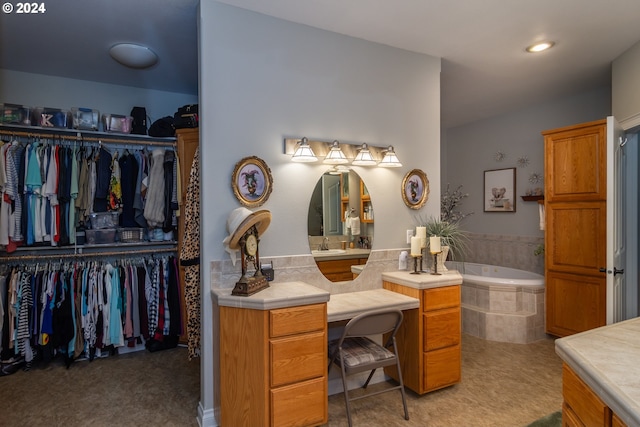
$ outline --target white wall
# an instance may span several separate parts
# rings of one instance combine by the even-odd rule
[[[640,125],[640,84],[637,83],[640,81],[640,41],[613,61],[612,66],[612,111],[617,120],[621,122],[624,128],[627,129]]]
[[[448,129],[446,135],[447,139],[443,147],[446,174],[441,182],[445,188],[448,182],[453,189],[462,184],[469,197],[463,201],[462,212],[474,211],[473,215],[465,219],[462,224],[466,230],[476,233],[533,236],[545,235],[539,228],[538,204],[534,202],[523,202],[520,196],[524,195],[526,190],[535,186],[528,181],[533,172],[544,174],[544,149],[542,131],[605,118],[611,111],[610,91],[608,87],[594,91],[556,100],[460,127]],[[517,196],[515,213],[484,213],[483,186],[484,170],[516,167],[516,188]],[[529,160],[529,167],[518,167],[517,159],[525,155]],[[501,162],[495,161],[494,156],[498,150],[506,154],[506,158]],[[536,186],[543,187],[544,181]]]
[[[206,417],[212,415],[214,370],[212,352],[215,326],[210,321],[213,311],[210,295],[211,277],[209,262],[225,258],[222,241],[227,234],[226,223],[228,214],[239,205],[231,189],[231,175],[235,164],[244,157],[256,155],[268,163],[273,175],[273,193],[262,208],[272,211],[273,219],[262,240],[261,256],[273,256],[309,253],[306,230],[308,204],[315,184],[326,168],[321,165],[293,164],[283,152],[283,139],[288,136],[370,143],[374,145],[393,145],[404,166],[398,169],[356,168],[369,189],[376,213],[375,249],[406,247],[404,230],[413,226],[414,212],[403,204],[400,188],[403,175],[415,167],[424,170],[431,181],[431,196],[422,214],[439,215],[440,137],[439,129],[440,89],[440,59],[417,54],[284,21],[214,2],[202,2],[200,23],[202,186],[202,215],[201,236],[203,268],[202,395],[201,405]]]
[[[67,109],[74,107],[92,108],[99,110],[100,114],[114,114],[129,115],[133,106],[141,106],[146,108],[147,114],[151,119],[149,125],[158,118],[174,114],[178,107],[187,104],[199,103],[197,95],[136,88],[132,87],[65,78],[53,76],[0,69],[0,102],[18,104],[33,107],[45,107]]]

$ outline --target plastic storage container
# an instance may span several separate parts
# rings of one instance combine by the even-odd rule
[[[91,229],[99,229],[114,228],[118,227],[119,223],[119,217],[120,213],[116,211],[112,211],[108,212],[90,213],[90,221]]]
[[[97,244],[109,244],[115,242],[116,233],[116,229],[86,229],[85,232],[86,243],[90,245]]]
[[[59,109],[38,107],[33,110],[32,117],[32,124],[36,126],[59,128],[68,128],[70,124],[70,115],[68,111]]]
[[[125,133],[127,134],[131,132],[132,126],[132,117],[128,116],[119,115],[113,114],[106,114],[102,116],[103,120],[103,130],[107,132]]]
[[[100,116],[98,110],[86,108],[75,108],[75,107],[71,109],[72,122],[74,129],[87,130],[97,131],[99,128],[99,120]]]
[[[12,124],[30,126],[31,124],[31,112],[29,107],[25,107],[21,105],[13,104],[6,104],[0,104],[2,108],[0,112],[0,123],[5,124]]]

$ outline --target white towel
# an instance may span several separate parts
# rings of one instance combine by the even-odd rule
[[[348,237],[351,226],[351,219],[350,217],[346,217],[345,219],[343,233],[346,237],[347,235]]]
[[[360,219],[357,217],[352,217],[350,220],[351,230],[351,234],[354,235],[359,235],[360,233]]]
[[[543,204],[539,204],[539,222],[540,230],[545,230],[545,209]]]

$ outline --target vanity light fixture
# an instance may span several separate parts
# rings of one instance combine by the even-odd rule
[[[528,46],[525,50],[530,53],[538,53],[549,49],[555,45],[555,42],[551,41],[545,41],[543,42],[535,43],[535,44]]]
[[[354,159],[351,165],[362,166],[376,166],[376,161],[374,160],[370,150],[369,149],[367,144],[363,143],[360,150]]]
[[[384,156],[380,163],[378,163],[378,167],[390,167],[388,168],[397,167],[402,167],[402,165],[395,153],[393,146],[389,146],[385,152]]]
[[[308,142],[308,139],[304,136],[300,142],[299,140],[299,145],[292,157],[291,160],[295,162],[299,162],[304,163],[314,162],[319,161]]]
[[[338,141],[334,140],[328,153],[323,162],[327,164],[344,164],[349,162],[344,154],[341,149]]]

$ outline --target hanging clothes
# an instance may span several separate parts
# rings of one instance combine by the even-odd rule
[[[185,230],[182,239],[181,251],[179,255],[180,259],[180,264],[184,269],[184,289],[186,312],[186,325],[188,344],[188,356],[189,360],[200,355],[200,326],[201,322],[200,289],[200,235],[199,231],[200,219],[200,197],[199,148],[197,148],[192,162],[189,181],[187,188],[184,214],[181,219],[185,224]]]

